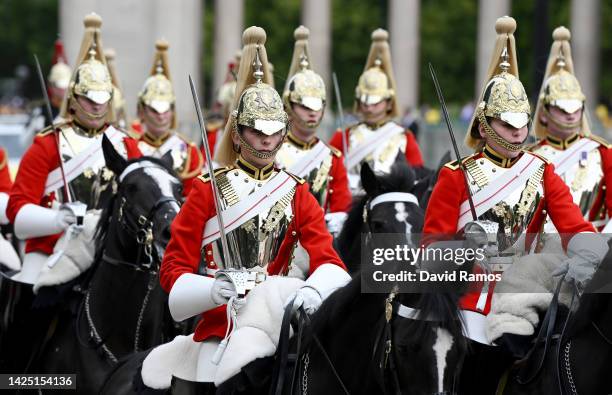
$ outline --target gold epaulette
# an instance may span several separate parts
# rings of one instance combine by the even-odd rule
[[[539,154],[534,152],[528,151],[524,151],[528,154],[532,154],[531,155],[535,156],[543,161],[545,162],[543,163],[549,164],[551,163],[550,160]]]
[[[288,170],[284,170],[285,174],[286,173],[294,179],[300,185],[305,183],[306,182],[305,179],[302,178],[292,173],[287,171]]]
[[[60,128],[62,128],[69,124],[69,123],[70,122],[66,121],[54,125],[50,125],[46,127],[39,132],[38,131],[37,136],[43,137],[52,133],[55,129]]]
[[[443,166],[452,170],[457,170],[459,167],[459,162],[456,160],[444,164],[446,165]],[[474,154],[464,157],[461,162],[464,164],[465,164],[467,160],[472,158],[478,154],[479,153],[474,153]]]
[[[610,148],[611,146],[603,137],[591,134],[590,135],[586,137],[597,142],[606,148]]]
[[[221,174],[225,173],[233,169],[233,166],[226,166],[226,167],[214,169],[214,173],[215,177],[216,177]],[[210,173],[203,173],[196,178],[205,183],[210,181]]]

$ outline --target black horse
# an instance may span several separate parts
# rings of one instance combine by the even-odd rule
[[[143,158],[127,161],[116,152],[110,141],[104,138],[102,145],[107,166],[117,175],[118,183],[117,191],[103,211],[96,233],[96,255],[93,266],[78,282],[77,288],[81,294],[73,309],[66,309],[54,322],[55,326],[38,360],[37,373],[56,373],[69,372],[77,374],[77,388],[80,393],[95,393],[99,388],[106,374],[120,358],[143,349],[147,349],[164,341],[163,321],[167,313],[167,296],[159,287],[158,272],[161,257],[170,237],[170,225],[178,211],[182,185],[166,159]]]
[[[609,371],[612,364],[612,254],[608,253],[580,300],[577,310],[572,312],[560,305],[551,336],[544,336],[524,359],[516,363],[500,385],[500,394],[571,394],[612,394],[612,376]]]

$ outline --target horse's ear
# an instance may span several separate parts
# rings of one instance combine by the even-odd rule
[[[102,147],[106,165],[110,170],[118,176],[123,172],[127,165],[127,160],[122,157],[115,149],[112,143],[104,133],[102,140]]]
[[[361,182],[362,186],[366,192],[370,196],[375,196],[378,192],[379,188],[379,184],[375,174],[372,170],[367,162],[364,162],[362,165],[360,174],[361,178]]]
[[[167,151],[160,159],[169,169],[172,169],[173,168],[174,162],[171,152],[171,150]]]

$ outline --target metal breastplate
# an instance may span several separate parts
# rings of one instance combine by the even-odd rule
[[[603,178],[602,159],[599,149],[596,148],[588,152],[578,152],[577,155],[580,155],[580,160],[570,167],[564,174],[560,176],[565,183],[569,188],[573,198],[574,203],[579,207],[583,215],[586,215],[592,207]],[[537,147],[534,152],[539,154],[553,162],[557,156],[565,152],[550,145],[546,144]]]
[[[331,150],[330,153],[318,166],[311,170],[309,174],[303,175],[298,175],[306,180],[310,186],[310,192],[317,200],[322,207],[325,203],[329,183],[331,180],[329,175],[331,168],[333,156],[333,152]],[[288,142],[284,142],[277,154],[276,160],[280,167],[286,169],[301,161],[309,152],[309,150],[302,149]]]
[[[368,163],[374,172],[379,173],[389,174],[398,154],[405,155],[407,138],[405,133],[398,133],[390,138],[387,142],[381,144],[359,164],[348,170],[348,173],[359,175],[362,162]],[[349,152],[351,147],[359,146],[365,140],[376,134],[378,130],[372,130],[366,125],[362,123],[351,129],[349,136]]]
[[[526,230],[536,212],[538,204],[544,196],[544,191],[542,183],[545,165],[543,162],[525,184],[510,193],[504,199],[499,201],[485,213],[479,216],[478,220],[489,220],[499,224],[498,243],[498,249],[502,251],[513,245]],[[498,166],[487,158],[467,159],[465,164],[467,170],[468,182],[473,195],[487,186],[493,180],[504,175],[510,169]]]
[[[291,203],[295,194],[295,186],[290,192],[274,204],[270,210],[264,211],[249,220],[242,225],[227,234],[228,245],[232,261],[235,267],[250,268],[257,266],[264,267],[274,260],[285,237],[289,225],[293,217],[292,207]],[[276,170],[267,180],[256,180],[240,169],[236,168],[216,176],[217,184],[221,192],[221,203],[223,208],[234,205],[263,186],[277,174]],[[213,243],[213,254],[219,268],[226,268],[224,260],[220,259],[222,250],[220,239]]]
[[[85,203],[89,209],[97,208],[101,208],[110,196],[116,192],[116,185],[114,173],[105,166],[105,161],[102,149],[96,152],[97,157],[92,166],[85,168],[78,176],[68,183],[70,188],[73,200]],[[59,135],[60,150],[63,162],[67,162],[89,147],[92,144],[101,144],[103,132],[93,136],[88,136],[77,127],[72,127],[67,124]],[[114,145],[115,149],[125,158],[127,154],[125,146],[122,142]],[[63,200],[64,192],[62,187],[56,193],[57,198],[61,201]]]
[[[189,155],[189,145],[177,135],[173,134],[162,144],[158,146],[152,145],[142,139],[138,141],[138,146],[143,155],[156,158],[160,158],[168,152],[169,152],[173,160],[173,168],[178,174],[182,174],[186,169],[187,162]]]

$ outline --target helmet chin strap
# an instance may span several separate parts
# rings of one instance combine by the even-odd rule
[[[91,120],[98,120],[103,118],[107,115],[109,110],[109,106],[107,106],[107,109],[101,114],[96,114],[89,112],[83,108],[74,95],[73,96],[71,93],[70,100],[79,113],[79,115],[86,119]]]
[[[236,131],[240,141],[241,149],[243,149],[251,155],[257,158],[262,159],[268,159],[276,155],[276,154],[281,147],[284,139],[282,139],[274,149],[270,151],[265,152],[261,152],[257,150],[244,139],[239,131]]]
[[[547,118],[547,120],[559,128],[565,130],[575,129],[581,127],[582,123],[582,116],[578,121],[574,122],[565,122],[555,119],[555,118],[549,111],[546,107],[547,106],[543,106],[543,111]]]
[[[523,147],[524,142],[518,144],[514,144],[509,142],[504,139],[496,132],[493,129],[489,124],[482,110],[477,110],[478,114],[477,116],[479,121],[483,128],[487,136],[493,140],[496,144],[509,151],[513,152],[520,151]]]

